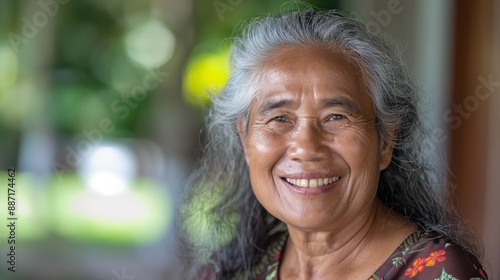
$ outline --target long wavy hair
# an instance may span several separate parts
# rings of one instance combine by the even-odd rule
[[[212,279],[230,279],[238,275],[245,279],[251,279],[250,269],[262,256],[272,234],[284,228],[282,222],[273,217],[262,207],[253,194],[243,150],[237,131],[237,118],[247,118],[254,91],[254,78],[259,64],[277,49],[286,46],[316,46],[340,48],[352,57],[361,69],[374,106],[378,131],[380,138],[394,146],[392,159],[387,169],[381,172],[377,196],[390,208],[399,213],[422,229],[448,238],[478,256],[482,256],[482,249],[469,228],[459,217],[451,205],[446,188],[446,176],[440,172],[439,163],[427,156],[432,141],[428,141],[430,136],[421,119],[419,91],[409,75],[402,60],[400,48],[389,39],[369,31],[361,20],[347,17],[337,11],[319,11],[309,8],[302,11],[295,11],[280,15],[257,18],[246,24],[241,33],[233,40],[230,64],[230,77],[225,87],[217,94],[212,97],[212,105],[206,120],[204,149],[199,165],[191,177],[185,193],[184,203],[179,213],[179,235],[184,245],[185,263],[189,271],[200,271],[200,266],[209,262],[213,270]],[[390,131],[397,131],[397,137],[390,137]],[[204,235],[197,239],[192,236]]]

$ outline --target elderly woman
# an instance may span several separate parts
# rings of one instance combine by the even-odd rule
[[[231,76],[222,91],[214,98],[207,125],[207,141],[200,167],[194,174],[181,213],[181,227],[185,232],[191,279],[206,279],[488,279],[476,257],[480,255],[480,247],[449,205],[435,168],[423,155],[425,132],[418,113],[416,88],[403,65],[398,51],[385,40],[369,32],[363,24],[333,11],[325,12],[309,10],[277,16],[269,16],[252,21],[232,45]]]

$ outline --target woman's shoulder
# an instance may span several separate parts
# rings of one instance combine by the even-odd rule
[[[466,251],[460,246],[443,237],[419,230],[415,232],[406,238],[390,257],[375,273],[370,279],[457,279],[488,279],[486,274],[477,258],[472,254]]]
[[[265,247],[265,251],[259,259],[257,260],[249,271],[241,271],[235,275],[228,277],[231,279],[237,280],[242,279],[247,279],[250,274],[251,279],[260,280],[268,280],[277,279],[279,263],[280,261],[284,245],[288,236],[287,231],[279,231],[269,234]],[[209,261],[197,268],[194,276],[189,279],[198,280],[207,280],[218,279],[217,266]]]

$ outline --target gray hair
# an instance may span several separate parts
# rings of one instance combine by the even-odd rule
[[[341,49],[350,55],[361,69],[374,106],[378,131],[382,140],[394,146],[392,160],[387,169],[381,172],[377,195],[386,205],[423,229],[443,236],[458,244],[476,255],[481,256],[481,249],[472,232],[454,211],[447,196],[445,175],[439,173],[435,162],[424,155],[429,146],[425,145],[429,133],[420,119],[418,90],[404,66],[398,46],[386,38],[370,32],[361,20],[349,18],[336,11],[318,11],[309,9],[276,16],[266,16],[249,22],[238,37],[234,39],[230,64],[230,77],[225,87],[212,98],[212,106],[207,118],[206,131],[206,143],[198,169],[193,173],[186,194],[185,205],[190,205],[180,212],[180,225],[184,230],[190,222],[186,209],[197,206],[189,203],[193,197],[213,192],[217,188],[217,198],[209,209],[198,209],[211,217],[211,229],[208,233],[214,240],[228,228],[235,228],[237,232],[228,243],[218,246],[186,242],[190,268],[196,270],[200,262],[210,262],[215,270],[217,279],[229,279],[238,274],[250,279],[250,269],[265,251],[270,236],[282,227],[282,222],[271,216],[258,202],[252,191],[242,146],[237,131],[237,121],[239,117],[246,118],[254,91],[254,77],[259,65],[274,51],[285,46],[310,45]]]

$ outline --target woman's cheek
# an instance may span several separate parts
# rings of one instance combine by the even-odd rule
[[[252,150],[252,152],[257,154],[261,157],[265,157],[271,156],[275,153],[278,152],[280,147],[284,147],[286,143],[286,135],[276,132],[272,130],[263,128],[260,128],[253,131],[249,140],[249,144]]]

